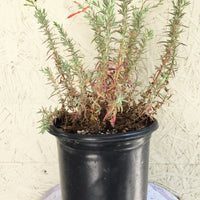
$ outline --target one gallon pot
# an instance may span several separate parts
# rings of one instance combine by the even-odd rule
[[[49,132],[54,135],[57,139],[59,160],[60,170],[61,184],[62,200],[147,200],[148,169],[149,149],[150,138],[153,131],[157,130],[158,124],[156,119],[151,125],[138,131],[120,134],[102,135],[83,135],[67,133],[53,126],[49,127]]]

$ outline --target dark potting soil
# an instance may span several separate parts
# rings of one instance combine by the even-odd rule
[[[69,113],[65,113],[65,117],[55,119],[54,121],[54,125],[58,128],[60,128],[69,133],[78,134],[84,134],[82,135],[89,134],[87,135],[96,134],[113,134],[124,133],[132,131],[137,131],[148,126],[153,123],[153,118],[146,115],[144,115],[135,120],[133,120],[129,114],[123,113],[119,113],[117,116],[114,128],[111,125],[109,120],[102,120],[101,119],[99,123],[95,123],[92,121],[87,121],[83,119],[85,118],[81,118],[74,120],[72,119],[72,115]]]

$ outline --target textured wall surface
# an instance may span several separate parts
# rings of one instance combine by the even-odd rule
[[[57,157],[56,142],[54,138],[48,134],[42,135],[38,135],[37,122],[39,118],[37,111],[43,105],[55,104],[54,100],[48,100],[51,89],[45,83],[45,79],[39,70],[42,66],[46,66],[46,49],[41,44],[44,38],[38,30],[38,25],[33,17],[33,10],[23,6],[24,0],[0,0],[0,7],[0,120],[0,198],[7,200],[38,200],[44,192],[58,183],[59,179]],[[199,117],[200,109],[200,0],[193,0],[187,11],[184,24],[190,26],[182,36],[182,40],[188,45],[181,48],[180,55],[182,56],[186,55],[186,59],[180,61],[180,67],[175,79],[171,82],[171,87],[174,94],[170,107],[164,106],[157,116],[160,126],[158,131],[152,135],[149,177],[150,181],[163,186],[178,196],[183,200],[200,200],[200,121]],[[49,13],[49,18],[64,24],[69,33],[77,42],[88,62],[92,63],[92,56],[94,55],[90,41],[92,34],[82,16],[77,16],[70,20],[66,20],[66,16],[77,10],[72,0],[38,0],[39,4],[47,9]],[[162,25],[167,22],[163,17],[169,16],[165,12],[169,10],[169,0],[160,8],[154,10],[148,18],[148,24],[153,27],[158,34],[156,40],[161,40],[164,30]],[[153,59],[159,58],[158,54],[159,50],[155,48],[156,43],[152,42],[148,45],[152,50],[147,53],[145,62],[153,67]]]

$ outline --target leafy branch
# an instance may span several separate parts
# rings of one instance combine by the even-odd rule
[[[42,69],[48,79],[48,83],[53,86],[54,90],[51,96],[58,96],[60,107],[55,109],[54,111],[43,108],[39,111],[42,116],[40,129],[42,133],[47,129],[50,124],[56,123],[65,130],[70,132],[86,129],[91,133],[98,131],[105,132],[107,129],[112,130],[124,131],[140,128],[145,125],[144,120],[148,121],[157,111],[170,97],[168,86],[170,78],[174,77],[175,72],[177,65],[177,60],[176,62],[178,47],[182,44],[179,40],[183,25],[182,20],[185,8],[189,3],[187,0],[172,0],[173,9],[171,13],[172,17],[169,21],[167,34],[168,38],[164,43],[165,50],[161,58],[161,63],[151,78],[149,84],[146,88],[139,87],[138,74],[141,70],[138,66],[146,49],[148,41],[153,38],[153,30],[149,29],[145,27],[145,18],[148,12],[162,4],[165,0],[159,0],[152,2],[148,0],[141,0],[141,7],[135,7],[133,0],[105,0],[101,1],[95,0],[85,0],[86,7],[78,2],[75,2],[81,10],[69,15],[68,20],[77,14],[84,13],[94,34],[93,41],[97,51],[96,64],[93,70],[86,70],[83,65],[79,50],[77,51],[74,43],[62,26],[55,21],[51,29],[51,24],[47,17],[46,9],[40,9],[33,0],[27,0],[25,5],[35,8],[35,15],[46,38],[45,42],[48,48],[47,57],[54,59],[56,72],[48,67]],[[59,52],[59,47],[62,47],[67,55],[62,56]],[[55,35],[54,28],[57,33]]]
[[[176,2],[177,1],[172,1],[173,4],[172,19],[169,20],[168,28],[169,27],[168,35],[168,39],[165,43],[164,41],[165,47],[165,51],[164,55],[161,56],[161,62],[160,67],[156,67],[156,71],[153,76],[152,80],[149,85],[146,91],[142,94],[142,98],[140,101],[140,105],[138,109],[142,108],[142,112],[141,110],[140,115],[146,113],[146,112],[150,113],[150,111],[155,114],[158,108],[160,108],[171,96],[169,93],[169,88],[168,90],[167,86],[169,83],[169,79],[175,76],[175,69],[177,65],[177,61],[176,60],[178,47],[182,44],[179,40],[179,36],[182,32],[182,29],[183,25],[181,21],[185,13],[184,12],[185,7],[189,5],[189,2],[186,0],[179,0]],[[162,94],[165,93],[167,94]]]

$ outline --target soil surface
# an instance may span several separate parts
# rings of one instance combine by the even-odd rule
[[[120,113],[117,115],[116,122],[114,128],[111,125],[109,120],[100,120],[98,124],[92,121],[87,121],[83,119],[85,118],[80,118],[75,120],[73,119],[71,114],[67,113],[65,113],[65,117],[55,119],[54,121],[54,125],[58,128],[60,128],[69,133],[80,134],[87,134],[91,135],[92,134],[111,134],[124,133],[132,131],[136,131],[146,127],[153,123],[153,118],[146,115],[143,116],[134,121],[129,114],[124,113]]]

